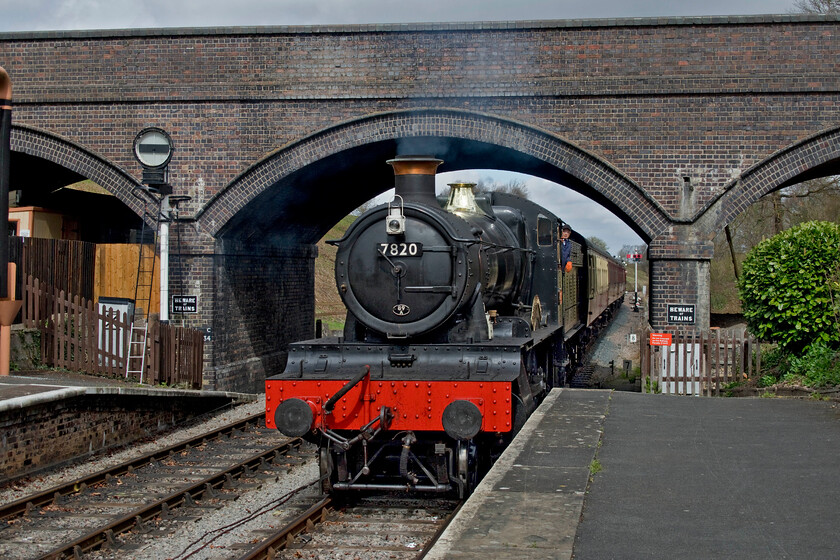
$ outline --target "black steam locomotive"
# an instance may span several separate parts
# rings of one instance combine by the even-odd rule
[[[286,371],[266,380],[267,424],[290,436],[306,436],[319,444],[321,472],[325,491],[367,490],[454,491],[466,496],[550,389],[563,386],[590,339],[624,298],[625,268],[574,233],[564,263],[559,243],[562,223],[549,211],[520,197],[497,193],[476,197],[470,184],[453,184],[447,202],[435,198],[435,172],[441,161],[430,157],[399,157],[390,161],[396,176],[394,201],[360,215],[337,244],[335,282],[348,311],[343,336],[298,342],[290,346]]]

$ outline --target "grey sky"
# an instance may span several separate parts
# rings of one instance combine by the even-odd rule
[[[421,2],[386,0],[27,0],[0,0],[0,32],[132,28],[242,26],[478,21],[605,18],[789,13],[793,11],[794,0],[633,0],[425,0]],[[596,236],[606,241],[612,253],[617,253],[625,244],[640,244],[641,240],[627,226],[606,210],[575,192],[532,177],[514,177],[525,181],[533,200],[549,208],[585,236]],[[440,184],[457,179],[476,180],[489,177],[499,182],[506,182],[512,178],[510,174],[475,171],[441,179]]]
[[[151,0],[0,0],[0,31],[20,31],[117,28],[280,25],[426,22],[595,18],[785,13],[792,10],[793,0],[707,0],[703,2],[679,0],[426,0],[419,2],[384,0]]]

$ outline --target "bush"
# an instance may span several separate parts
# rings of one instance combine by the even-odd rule
[[[789,369],[789,355],[777,346],[775,346],[767,350],[762,350],[762,368],[773,370],[782,374],[786,373]]]
[[[840,353],[829,347],[824,342],[819,342],[810,346],[805,354],[800,357],[794,356],[790,357],[790,366],[787,374],[782,378],[786,381],[800,381],[805,385],[811,387],[819,387],[840,385]]]
[[[840,342],[840,332],[832,300],[832,284],[828,275],[840,266],[840,224],[813,221],[801,224],[760,243],[750,251],[743,264],[743,271],[739,283],[739,290],[744,316],[750,329],[759,339],[777,342],[785,351],[798,352],[819,341],[830,347],[837,347]]]
[[[769,387],[776,384],[778,380],[772,375],[767,374],[758,379],[757,387]]]

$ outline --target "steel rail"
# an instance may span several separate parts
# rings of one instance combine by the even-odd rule
[[[133,470],[168,457],[183,450],[197,446],[207,442],[216,440],[220,437],[241,429],[264,418],[264,413],[259,413],[241,420],[162,449],[148,453],[140,457],[132,459],[110,468],[77,479],[72,481],[20,499],[5,505],[0,506],[0,521],[7,521],[23,515],[36,508],[49,505],[62,497],[78,493],[96,484],[107,481],[109,477],[121,476]]]
[[[299,535],[313,530],[316,524],[326,521],[329,515],[335,511],[347,507],[346,503],[328,496],[324,498],[289,523],[283,528],[266,539],[237,560],[273,560],[278,552],[290,546]],[[417,558],[424,558],[434,543],[438,540],[454,517],[460,510],[465,502],[461,501],[447,516],[439,527],[425,544]]]
[[[466,500],[461,500],[453,511],[449,514],[445,520],[425,545],[417,560],[421,560],[425,558],[431,550],[460,511],[463,506],[466,502]]]
[[[273,560],[276,552],[285,548],[299,535],[312,529],[315,524],[325,521],[334,508],[333,499],[327,496],[289,523],[282,529],[269,537],[248,553],[237,560]]]
[[[60,547],[40,557],[39,560],[54,560],[79,557],[83,554],[102,546],[112,544],[115,536],[139,526],[142,528],[144,523],[183,505],[192,505],[194,500],[203,498],[207,494],[211,496],[228,481],[229,477],[238,478],[253,472],[268,459],[300,447],[302,440],[298,438],[257,454],[244,461],[189,486],[185,487],[154,503],[129,513],[105,526]]]

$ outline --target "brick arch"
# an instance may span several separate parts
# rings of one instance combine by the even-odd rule
[[[134,212],[142,216],[142,202],[131,193],[141,185],[132,177],[117,166],[103,158],[92,153],[72,142],[56,135],[33,127],[22,125],[13,125],[11,132],[11,150],[40,158],[57,164],[93,181],[114,195]]]
[[[278,150],[249,168],[206,204],[197,217],[204,231],[223,236],[230,230],[235,217],[247,207],[282,204],[283,197],[275,196],[265,205],[267,198],[258,198],[272,188],[283,188],[284,179],[322,160],[370,146],[388,146],[388,157],[401,153],[414,153],[400,147],[400,143],[426,139],[429,146],[438,146],[452,153],[429,152],[460,169],[480,166],[480,161],[471,156],[471,150],[482,145],[506,163],[493,168],[522,172],[561,183],[588,196],[614,212],[647,241],[668,226],[669,221],[663,208],[640,187],[605,161],[561,138],[535,127],[489,115],[449,109],[424,109],[392,112],[363,117],[323,130]]]
[[[697,224],[699,230],[712,237],[764,195],[784,187],[789,186],[810,178],[827,174],[823,170],[835,175],[840,167],[840,126],[820,132],[791,145],[775,153],[746,170],[726,188],[723,194],[708,207]]]

